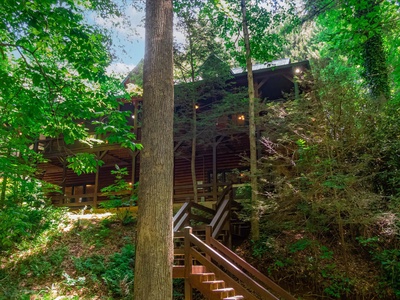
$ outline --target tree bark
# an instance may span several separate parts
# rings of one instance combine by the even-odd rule
[[[257,181],[257,160],[256,137],[255,110],[255,96],[253,74],[252,70],[251,51],[250,47],[249,36],[246,13],[246,4],[245,0],[241,0],[242,14],[242,22],[245,45],[246,53],[246,62],[248,85],[249,107],[249,131],[250,153],[250,166],[251,188],[252,191],[251,196],[252,211],[251,220],[251,236],[254,241],[259,240],[259,221],[257,209],[258,184]]]
[[[192,142],[191,165],[191,171],[193,188],[194,202],[197,203],[198,201],[196,169],[196,158],[197,136],[197,118],[196,103],[196,99],[192,96]],[[188,36],[190,51],[190,61],[191,75],[191,79],[192,85],[195,81],[195,71],[193,53],[193,46],[192,42],[191,33],[192,29],[188,27],[188,32],[189,32]]]
[[[356,12],[356,17],[360,19],[369,19],[368,14],[376,13],[374,20],[376,27],[374,34],[370,37],[368,32],[366,33],[367,39],[362,46],[362,51],[361,55],[365,71],[364,71],[363,75],[367,83],[371,93],[372,98],[374,99],[379,106],[385,104],[390,98],[390,91],[386,52],[385,52],[382,34],[382,23],[381,16],[376,12],[380,4],[380,1],[374,0],[370,1],[367,1],[367,5]]]
[[[151,299],[156,300],[172,299],[172,261],[173,257],[172,230],[173,165],[173,74],[172,41],[173,17],[171,0],[146,0],[146,30],[144,70],[143,113],[142,141],[143,149],[141,153],[137,241],[134,292],[134,299],[141,300]]]

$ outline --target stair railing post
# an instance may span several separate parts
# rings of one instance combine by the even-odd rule
[[[192,201],[190,200],[187,201],[189,202],[188,209],[188,213],[189,215],[187,220],[186,223],[187,226],[190,227],[190,221],[192,218]],[[191,234],[192,232],[192,227],[190,232]]]
[[[212,233],[213,229],[211,225],[207,225],[206,228],[206,230],[205,241],[207,245],[211,246],[211,241]],[[211,261],[211,258],[209,254],[206,254],[206,256],[207,260]]]
[[[190,240],[190,236],[192,233],[192,228],[190,227],[185,227],[184,230],[184,247],[185,267],[185,300],[192,300],[192,296],[193,292],[192,291],[192,287],[190,283],[190,276],[192,268],[192,258],[190,254],[191,246]]]
[[[229,208],[228,206],[229,211],[228,220],[228,240],[227,242],[228,248],[232,249],[232,228],[231,224],[232,214],[232,204],[234,200],[233,188],[232,183],[230,183],[229,200]]]

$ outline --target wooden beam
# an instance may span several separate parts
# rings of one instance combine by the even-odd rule
[[[136,100],[133,100],[134,112],[134,126],[133,124],[134,128],[134,133],[136,137],[137,140],[138,128],[137,130],[138,126],[137,127],[138,123],[138,119],[137,121],[138,115],[138,104]]]
[[[217,187],[217,148],[218,144],[220,144],[225,137],[226,136],[220,136],[217,141],[216,137],[214,137],[214,141],[212,146],[213,150],[213,183],[212,181],[213,187],[213,200],[217,201],[218,194]]]
[[[104,152],[103,150],[103,154],[102,152],[98,157],[99,160],[103,159],[106,154],[107,154],[109,150],[105,150]]]
[[[263,79],[259,84],[258,82],[258,89],[262,88],[263,85],[267,83],[266,82],[271,78],[271,76],[267,76],[267,77]]]
[[[174,152],[182,145],[183,141],[183,140],[179,141],[174,147]]]
[[[66,159],[64,158],[65,159],[60,158],[60,160],[62,159],[63,168],[62,179],[62,195],[66,196],[65,195],[66,181],[66,176],[67,172],[66,167]],[[63,198],[62,202],[64,205],[65,201],[65,198]]]
[[[95,178],[94,194],[93,199],[93,207],[96,208],[97,208],[98,193],[99,181],[99,174],[100,168],[98,164],[97,163]],[[98,152],[97,155],[98,159],[99,159],[103,158],[107,151],[102,152],[104,153]]]

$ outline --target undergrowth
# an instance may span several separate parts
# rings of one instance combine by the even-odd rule
[[[135,236],[135,226],[123,226],[118,219],[108,216],[104,218],[94,215],[90,218],[85,215],[71,215],[68,219],[64,217],[65,211],[52,208],[47,208],[46,220],[38,216],[44,216],[44,213],[33,212],[29,215],[38,217],[29,219],[21,216],[25,220],[15,232],[23,231],[22,227],[29,228],[28,232],[19,236],[11,232],[7,236],[14,236],[13,243],[3,244],[2,258],[0,260],[0,300],[13,299],[97,299],[127,299],[133,297],[133,285],[135,249],[133,243]],[[5,221],[11,219],[1,219],[2,224],[13,224]],[[2,227],[0,237],[7,237]],[[28,219],[34,224],[29,226]]]

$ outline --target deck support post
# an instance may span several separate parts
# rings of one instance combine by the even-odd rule
[[[66,164],[66,156],[62,161],[63,166],[62,181],[62,193],[63,197],[62,198],[62,204],[65,204],[67,199],[66,198],[65,189],[66,191],[66,177],[67,173]]]
[[[213,227],[211,225],[207,225],[206,228],[206,233],[205,240],[206,244],[210,246],[210,240],[212,235]],[[211,258],[209,254],[206,254],[206,256],[207,260],[211,261]]]
[[[217,147],[217,143],[215,138],[212,146],[213,148],[213,183],[212,181],[213,187],[212,186],[213,192],[213,200],[217,201],[217,165],[217,159],[216,157],[217,153],[216,149]]]
[[[214,141],[212,145],[213,151],[213,183],[212,181],[213,187],[212,185],[213,193],[213,200],[216,201],[218,200],[217,180],[217,147],[220,142],[224,139],[224,136],[220,136],[218,140],[216,139],[218,138],[214,137]]]
[[[130,151],[132,158],[132,162],[131,169],[132,167],[131,174],[131,179],[132,187],[135,183],[136,171],[136,158],[139,153],[139,151]],[[132,191],[133,193],[133,188]]]
[[[93,197],[93,208],[97,208],[98,193],[98,189],[99,185],[98,186],[99,178],[99,172],[100,168],[98,164],[97,163],[95,178],[94,194]],[[97,156],[100,160],[100,152],[99,153],[98,151]]]
[[[185,227],[184,230],[184,243],[185,271],[185,300],[192,300],[193,289],[190,283],[190,276],[192,268],[192,258],[190,254],[191,247],[190,242],[190,236],[192,233],[192,228],[190,227]]]

